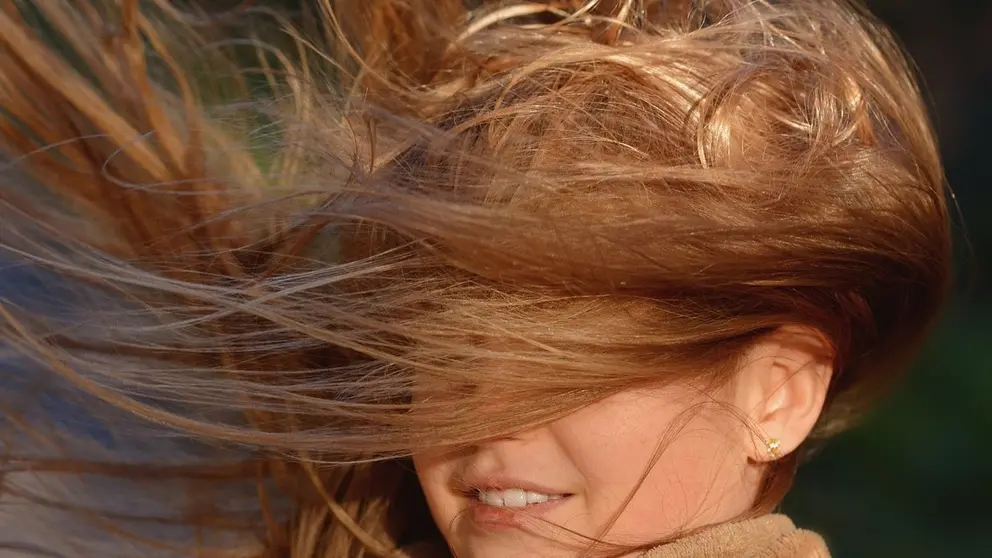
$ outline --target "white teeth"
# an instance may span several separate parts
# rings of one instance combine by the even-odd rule
[[[482,490],[478,492],[478,500],[490,506],[503,507],[523,507],[532,504],[538,504],[563,498],[563,494],[547,494],[530,491],[526,491],[518,488],[513,488],[502,490]]]
[[[503,505],[507,507],[522,507],[527,505],[527,492],[520,489],[508,489],[503,491]]]
[[[480,493],[480,499],[488,505],[501,507],[504,506],[504,501],[503,496],[500,492],[496,491],[485,491]]]
[[[549,495],[530,491],[527,491],[526,496],[527,502],[528,504],[541,503],[547,502],[550,498]]]

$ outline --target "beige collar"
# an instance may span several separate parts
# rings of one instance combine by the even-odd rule
[[[643,554],[641,558],[830,558],[824,539],[815,533],[797,528],[787,516],[773,514],[735,523],[717,525],[657,547]]]
[[[783,515],[767,515],[758,518],[734,523],[723,524],[707,528],[647,551],[640,558],[829,558],[829,553],[823,540],[818,534],[797,528],[789,518]],[[404,549],[399,556],[405,558],[446,558],[450,556],[444,545],[433,543],[422,543]]]

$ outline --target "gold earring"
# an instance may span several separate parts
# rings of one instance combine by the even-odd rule
[[[770,457],[774,460],[780,458],[780,450],[781,444],[780,440],[774,438],[770,438],[766,443],[768,453]]]

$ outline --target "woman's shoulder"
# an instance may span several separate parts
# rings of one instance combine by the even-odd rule
[[[789,517],[778,514],[770,514],[752,519],[709,527],[677,540],[657,547],[645,553],[642,558],[829,558],[830,554],[824,539],[817,533],[796,527]]]
[[[641,558],[831,558],[823,537],[813,531],[797,528],[789,517],[779,514],[770,514],[749,520],[713,526],[647,551]],[[402,548],[393,558],[451,558],[447,547],[442,541],[425,541]]]

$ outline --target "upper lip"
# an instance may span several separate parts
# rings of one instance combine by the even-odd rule
[[[459,486],[461,491],[469,493],[488,490],[502,490],[514,488],[551,495],[560,494],[568,495],[570,492],[549,487],[538,483],[511,477],[492,474],[494,475],[471,475],[460,479]]]

